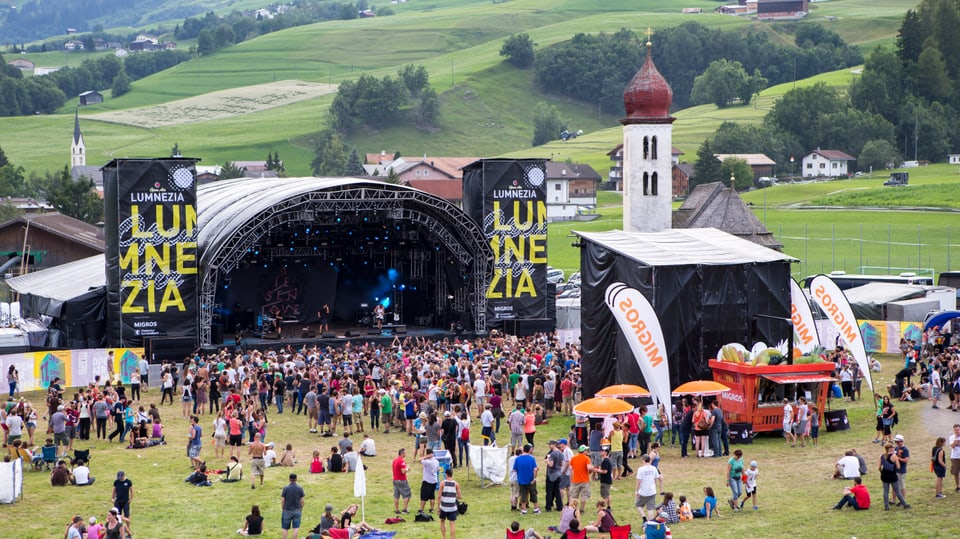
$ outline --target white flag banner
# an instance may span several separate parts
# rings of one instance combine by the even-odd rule
[[[669,408],[671,400],[671,391],[669,367],[664,338],[659,320],[650,302],[637,290],[619,282],[610,285],[606,291],[606,303],[616,319],[633,352],[634,357],[642,372],[647,388],[654,400],[654,404],[662,403]]]
[[[866,380],[872,392],[873,386],[870,368],[861,331],[848,300],[838,286],[828,277],[824,275],[817,275],[812,281],[810,287],[811,296],[837,330],[858,363],[862,376]]]
[[[354,496],[363,498],[366,494],[366,485],[365,472],[361,457],[358,454],[354,483]]]
[[[819,336],[807,297],[801,288],[795,280],[790,278],[791,294],[791,318],[793,325],[795,336],[794,346],[803,354],[807,354],[816,347],[821,345]],[[792,354],[793,350],[788,353]]]

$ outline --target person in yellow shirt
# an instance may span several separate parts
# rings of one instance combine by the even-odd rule
[[[613,426],[613,430],[610,435],[610,458],[613,468],[613,480],[620,479],[623,468],[623,452],[622,450],[624,438],[624,426],[619,422],[614,422]]]

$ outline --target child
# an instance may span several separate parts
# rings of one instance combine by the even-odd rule
[[[651,465],[659,471],[659,465],[660,459],[659,452],[661,445],[659,442],[654,442],[650,444],[650,449],[648,454],[651,459]],[[659,474],[656,481],[659,486],[659,493],[664,496],[663,476]]]
[[[692,509],[685,495],[681,495],[679,498],[680,503],[679,512],[679,519],[681,522],[685,521],[689,521],[693,520],[693,516]]]
[[[749,469],[744,471],[744,476],[746,477],[745,488],[745,496],[740,504],[740,508],[742,509],[748,499],[752,498],[754,510],[758,510],[757,499],[757,477],[759,472],[758,470],[756,461],[751,461]]]
[[[317,450],[313,450],[313,459],[310,465],[310,473],[324,473],[324,465],[322,460],[320,457],[320,452]]]
[[[819,410],[817,406],[811,406],[810,424],[810,436],[814,447],[818,446],[819,420],[820,419]]]

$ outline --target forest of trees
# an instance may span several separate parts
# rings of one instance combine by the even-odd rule
[[[386,76],[379,79],[370,75],[362,75],[355,81],[345,81],[341,83],[329,110],[331,125],[338,133],[349,134],[357,123],[375,123],[379,125],[395,123],[405,120],[423,129],[429,129],[437,126],[439,119],[439,98],[429,82],[429,74],[424,66],[408,64],[399,70],[396,77]],[[405,114],[405,108],[412,104],[409,116]]]
[[[661,30],[652,42],[652,55],[659,71],[670,83],[674,93],[674,108],[683,108],[691,104],[691,95],[696,78],[704,73],[713,62],[721,59],[739,63],[743,70],[752,77],[764,78],[771,85],[804,78],[820,73],[860,64],[864,60],[859,50],[846,44],[838,35],[814,23],[798,24],[795,34],[796,47],[772,44],[767,33],[754,29],[726,31],[708,28],[696,22],[689,22],[678,26]],[[544,91],[598,105],[610,114],[623,114],[622,92],[625,86],[642,65],[645,58],[645,49],[635,33],[625,28],[613,34],[577,34],[570,40],[537,51],[534,67],[538,86]]]

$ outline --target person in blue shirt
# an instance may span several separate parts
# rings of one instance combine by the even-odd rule
[[[717,501],[712,487],[708,486],[703,488],[703,491],[705,496],[703,509],[693,509],[693,518],[705,518],[709,521],[712,516],[719,516],[719,511],[717,507]]]
[[[539,469],[536,458],[531,454],[532,447],[529,443],[523,446],[523,454],[519,456],[514,460],[513,469],[517,474],[517,480],[519,487],[521,514],[527,514],[530,501],[535,505],[534,514],[540,514],[541,510],[538,502],[536,481],[537,473]]]

